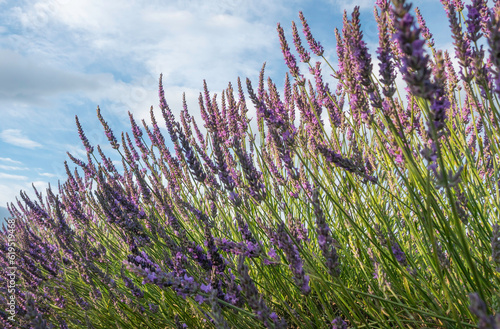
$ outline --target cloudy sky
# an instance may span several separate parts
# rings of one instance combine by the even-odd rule
[[[220,93],[230,80],[234,85],[238,76],[244,79],[248,76],[255,84],[263,62],[267,62],[266,73],[281,85],[287,70],[283,63],[276,31],[276,22],[281,22],[291,42],[291,20],[299,24],[298,12],[303,11],[316,38],[322,43],[331,62],[336,63],[334,27],[341,29],[343,9],[350,13],[354,5],[361,5],[361,21],[368,44],[373,51],[377,42],[377,29],[373,17],[374,0],[325,0],[321,1],[293,0],[280,1],[250,0],[129,0],[125,1],[111,0],[0,0],[0,207],[14,201],[20,190],[32,190],[31,183],[43,191],[49,182],[57,187],[58,180],[65,181],[64,161],[68,160],[67,151],[78,157],[84,157],[85,153],[77,134],[74,116],[78,115],[88,137],[94,145],[100,144],[108,154],[112,153],[95,113],[96,107],[100,106],[103,115],[117,135],[122,131],[129,131],[127,111],[131,111],[135,117],[148,120],[150,106],[158,107],[157,86],[159,74],[163,72],[167,101],[176,115],[181,107],[182,92],[186,93],[188,106],[193,114],[197,114],[197,98],[206,78],[210,91]],[[437,48],[452,49],[447,20],[438,0],[418,0],[418,4],[435,37]]]

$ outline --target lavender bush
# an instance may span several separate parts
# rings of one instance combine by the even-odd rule
[[[87,159],[70,158],[74,165],[65,163],[68,179],[56,189],[49,186],[44,197],[36,190],[37,201],[22,193],[17,204],[8,204],[18,237],[15,322],[9,320],[7,282],[11,279],[2,271],[0,294],[2,327],[10,328],[500,328],[500,233],[499,224],[500,184],[499,164],[500,130],[500,0],[489,8],[486,0],[474,0],[465,9],[461,0],[442,0],[455,43],[454,54],[438,50],[419,10],[402,0],[377,0],[374,13],[379,27],[378,76],[363,36],[358,8],[344,18],[343,29],[335,31],[338,68],[334,68],[324,56],[323,46],[315,40],[304,16],[300,13],[303,37],[295,23],[291,24],[294,53],[281,25],[277,24],[282,50],[289,71],[282,94],[270,78],[266,82],[263,66],[256,89],[247,78],[246,89],[238,78],[236,89],[230,84],[219,97],[210,93],[206,82],[198,100],[203,123],[197,122],[185,104],[178,116],[167,104],[160,75],[159,91],[161,118],[170,136],[163,136],[156,112],[151,109],[151,123],[138,123],[130,113],[131,132],[115,135],[98,108],[97,114],[111,145],[121,157],[124,171],[118,171],[110,158],[88,140],[77,117],[76,124],[87,153]],[[4,227],[0,245],[2,267],[8,267],[7,231]],[[258,132],[253,133],[248,116],[249,100],[256,109]],[[338,83],[332,87],[323,80],[324,70],[330,70]],[[399,75],[406,84],[404,93],[395,82]],[[458,73],[450,59],[458,59]],[[305,65],[309,72],[299,70]]]

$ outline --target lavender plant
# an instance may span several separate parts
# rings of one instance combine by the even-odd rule
[[[334,68],[325,55],[323,46],[315,39],[303,13],[299,13],[305,44],[296,24],[292,22],[292,38],[298,57],[292,53],[283,26],[277,28],[284,58],[289,70],[282,95],[262,68],[256,91],[247,78],[248,98],[239,79],[236,93],[231,83],[218,100],[205,83],[198,99],[204,130],[188,110],[186,102],[177,117],[167,103],[161,77],[159,83],[160,112],[169,138],[165,137],[151,108],[151,126],[130,116],[131,133],[116,135],[98,107],[97,114],[110,144],[122,161],[124,171],[120,172],[98,144],[95,148],[85,135],[83,126],[76,117],[77,130],[87,153],[87,159],[70,158],[76,168],[65,163],[68,179],[56,188],[48,187],[45,197],[35,189],[36,201],[22,193],[16,203],[8,204],[18,238],[15,285],[15,318],[5,311],[11,295],[6,287],[11,278],[6,271],[0,275],[0,321],[3,328],[500,328],[499,137],[499,76],[500,0],[490,8],[485,1],[475,0],[465,8],[461,0],[441,0],[449,19],[459,71],[456,75],[451,54],[435,48],[434,40],[419,10],[404,0],[376,0],[375,15],[379,30],[378,75],[364,39],[358,6],[350,17],[345,11],[342,31],[335,30],[338,67]],[[0,239],[0,262],[4,268],[12,266],[8,257],[8,230],[4,227]],[[257,112],[258,139],[247,114],[253,104]],[[322,80],[326,66],[338,83],[331,87]],[[301,72],[296,58],[309,67],[309,72]],[[399,74],[406,86],[394,83]]]

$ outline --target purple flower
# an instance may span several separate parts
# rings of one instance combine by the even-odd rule
[[[200,286],[200,290],[203,292],[208,294],[212,289],[211,284],[205,285],[206,284],[201,284]]]
[[[282,52],[285,60],[285,63],[288,67],[290,71],[290,74],[297,79],[301,83],[305,82],[302,76],[299,72],[299,70],[295,57],[291,54],[290,49],[286,40],[285,36],[284,31],[280,24],[278,22],[277,26],[277,30],[279,35]]]
[[[332,93],[329,89],[328,84],[325,85],[323,82],[320,65],[321,65],[320,61],[316,63],[315,67],[310,69],[311,73],[314,74],[316,84],[316,88],[318,95],[318,104],[326,107],[329,115],[330,123],[334,126],[340,127],[342,120],[342,112],[340,109],[337,98]],[[287,131],[287,133],[292,134]]]
[[[487,13],[488,9],[487,4],[487,0],[472,0],[472,4],[466,6],[468,10],[466,22],[467,26],[468,35],[470,39],[473,43],[477,42],[482,36],[483,34],[478,32],[482,29],[481,28],[488,22]]]
[[[496,314],[496,316],[488,314],[488,310],[486,304],[481,298],[478,293],[472,293],[469,295],[470,303],[469,309],[478,319],[478,329],[498,329],[500,324],[500,313]]]
[[[267,192],[264,184],[262,181],[263,174],[255,168],[253,158],[243,150],[241,145],[239,139],[235,138],[233,143],[234,151],[238,158],[240,163],[248,185],[248,192],[258,203],[264,200],[267,194]]]
[[[335,29],[336,45],[336,51],[338,58],[339,63],[337,72],[335,72],[333,76],[337,79],[341,79],[344,75],[345,71],[345,67],[347,63],[345,63],[345,41],[341,36],[341,35],[336,27]],[[347,19],[346,12],[344,12],[344,17],[346,21]]]
[[[379,46],[376,51],[378,55],[377,57],[380,61],[379,66],[381,76],[380,80],[383,84],[383,94],[387,97],[392,97],[396,90],[394,86],[394,82],[396,75],[394,71],[394,56],[390,47],[390,39],[388,19],[389,11],[389,5],[387,1],[382,1],[377,3],[380,6],[381,10],[380,16],[377,16],[377,20],[379,32]]]
[[[371,57],[368,51],[366,44],[363,40],[363,35],[361,28],[359,17],[360,13],[359,10],[359,6],[356,5],[352,13],[352,19],[349,26],[348,32],[348,45],[351,49],[350,59],[355,63],[355,72],[357,80],[365,87],[367,87],[368,92],[373,92],[373,87],[370,78],[372,70]]]
[[[433,125],[435,130],[437,133],[442,130],[445,126],[445,122],[446,116],[450,103],[443,87],[446,85],[446,78],[444,70],[445,70],[444,61],[441,50],[436,53],[436,62],[434,68],[435,85],[435,89],[434,93],[431,98],[431,112],[432,120],[429,124]]]
[[[434,39],[431,32],[429,30],[424,19],[421,14],[419,7],[415,8],[415,12],[417,17],[418,23],[421,30],[422,35],[427,41],[428,47],[433,48],[435,44]]]
[[[200,295],[196,295],[194,299],[197,302],[201,305],[205,300],[205,298],[204,297]]]
[[[324,52],[323,48],[320,43],[316,41],[313,37],[308,24],[302,12],[300,10],[299,15],[299,16],[303,26],[303,32],[305,36],[310,48],[315,55],[318,56],[322,56]]]
[[[215,241],[208,224],[204,225],[205,240],[205,244],[208,250],[207,252],[208,260],[210,260],[213,268],[214,266],[217,272],[218,273],[223,273],[226,267],[224,258],[221,256],[215,243]]]
[[[124,271],[124,267],[122,265],[121,271],[121,275],[122,279],[124,282],[126,287],[129,288],[132,293],[135,297],[139,299],[144,297],[144,294],[141,289],[137,287],[129,277],[127,277]],[[153,283],[155,278],[156,280],[156,277],[150,277],[148,274],[148,279]]]
[[[370,181],[377,184],[378,178],[367,174],[366,170],[362,164],[357,164],[352,160],[344,158],[339,154],[328,148],[326,145],[320,144],[318,147],[318,151],[324,156],[327,161],[332,163],[341,168],[358,175],[364,178],[364,181]]]
[[[203,169],[201,164],[192,148],[191,147],[189,142],[187,138],[181,128],[178,122],[173,125],[176,129],[176,130],[182,149],[184,152],[186,161],[193,176],[196,181],[203,183],[207,177]]]
[[[489,68],[490,73],[494,77],[495,87],[494,91],[498,95],[500,95],[500,7],[497,7],[491,11],[491,19],[488,25],[488,34],[487,39],[490,50],[490,54],[489,58],[492,64]]]
[[[446,75],[446,79],[448,82],[449,89],[448,90],[452,97],[456,89],[460,90],[463,88],[462,87],[458,85],[458,79],[455,70],[451,61],[450,56],[448,51],[445,51],[444,56],[445,54]]]
[[[336,317],[331,323],[332,325],[332,329],[348,329],[347,323],[340,317]]]
[[[296,284],[301,290],[304,295],[310,294],[311,289],[309,285],[309,276],[305,274],[303,267],[303,262],[296,244],[292,240],[289,235],[283,223],[278,224],[276,237],[278,241],[278,246],[285,252],[286,258],[289,263],[289,267],[292,272],[294,280]]]
[[[211,260],[208,259],[207,254],[206,254],[201,246],[195,244],[194,242],[190,241],[187,248],[190,257],[191,257],[199,263],[204,270],[209,271],[212,269],[212,264]]]
[[[75,118],[79,136],[82,142],[86,149],[87,153],[93,153],[93,148],[90,144],[87,138],[84,133],[79,121],[78,116],[75,115]]]
[[[433,85],[430,81],[430,71],[428,67],[429,57],[424,52],[423,46],[425,41],[420,39],[420,29],[415,26],[414,19],[409,12],[411,5],[405,4],[405,0],[395,0],[395,6],[392,11],[395,17],[395,24],[396,32],[394,36],[398,43],[403,56],[401,60],[402,64],[400,68],[403,78],[407,83],[410,90],[413,95],[424,98],[429,98],[434,90]]]
[[[271,319],[271,312],[267,306],[264,300],[257,289],[254,282],[251,278],[248,273],[248,266],[244,264],[245,257],[240,255],[237,269],[240,276],[240,282],[242,291],[244,294],[249,307],[252,309],[257,316],[257,319],[263,323],[266,328],[273,327],[271,323],[277,324],[278,322],[274,317],[274,315]]]
[[[70,286],[70,287],[74,298],[78,306],[80,306],[84,311],[89,309],[90,306],[88,302],[77,293],[75,288],[74,287],[72,283]]]
[[[141,137],[142,137],[142,131],[135,121],[132,114],[129,111],[129,117],[132,129],[132,132],[134,136],[135,142],[137,146],[141,151],[143,155],[144,156],[145,156],[150,153],[149,152],[147,148],[144,144]],[[132,146],[130,142],[128,142],[129,146],[131,150],[135,160],[137,161],[139,158],[136,151],[135,150]],[[126,137],[127,135],[127,141],[130,141],[130,139],[127,132]]]
[[[470,45],[470,39],[462,33],[462,29],[457,17],[457,14],[453,5],[444,8],[448,8],[448,17],[449,19],[454,41],[456,58],[457,58],[460,65],[460,72],[461,78],[464,82],[469,83],[473,78],[469,71],[472,61],[472,53]],[[465,72],[462,70],[465,69]]]
[[[391,247],[393,254],[398,262],[399,263],[403,266],[407,266],[406,256],[404,252],[401,249],[401,248],[397,242],[394,242]]]
[[[295,22],[292,22],[292,29],[294,45],[295,45],[297,52],[298,52],[302,62],[307,63],[310,61],[310,56],[309,52],[306,51],[302,45],[301,41]]]
[[[106,157],[99,144],[97,147],[99,155],[101,156],[102,162],[104,165],[104,167],[108,173],[113,173],[118,180],[122,179],[116,168],[112,162],[110,158]]]
[[[156,314],[159,309],[159,305],[154,304],[150,303],[148,304],[149,306],[150,311],[154,314],[155,312]]]
[[[263,260],[264,265],[268,266],[271,265],[276,265],[280,264],[280,258],[276,253],[276,251],[272,248],[271,248],[268,253],[267,256],[270,258],[266,258],[266,256]]]
[[[252,87],[251,81],[247,77],[247,87],[250,97],[257,109],[257,113],[265,119],[269,129],[269,135],[276,147],[280,156],[281,161],[283,162],[287,171],[292,179],[297,180],[299,177],[297,170],[293,163],[292,155],[295,133],[295,128],[282,119],[278,113],[274,110],[270,110],[266,105],[255,93]]]
[[[117,149],[119,148],[119,144],[118,144],[116,139],[111,129],[108,124],[104,119],[101,114],[99,106],[97,108],[97,115],[99,120],[103,126],[105,131],[106,137],[107,135],[108,140],[112,146],[113,149]]]

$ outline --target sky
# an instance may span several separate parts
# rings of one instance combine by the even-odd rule
[[[15,200],[21,189],[33,196],[32,184],[43,193],[49,184],[57,188],[58,181],[65,182],[64,160],[74,168],[66,152],[85,160],[86,154],[78,136],[74,119],[77,114],[89,140],[94,146],[99,144],[108,156],[114,153],[108,143],[96,114],[97,105],[117,137],[123,131],[130,131],[128,110],[138,119],[144,119],[149,123],[149,109],[153,105],[158,121],[162,123],[158,105],[158,80],[161,72],[167,101],[177,118],[182,105],[182,93],[185,91],[189,112],[198,117],[198,96],[206,79],[210,91],[219,94],[231,81],[235,87],[238,76],[244,81],[247,76],[256,86],[261,65],[266,61],[266,74],[282,87],[287,69],[283,62],[276,26],[280,21],[292,46],[291,22],[295,21],[300,27],[299,10],[303,12],[316,39],[321,42],[331,63],[336,63],[334,27],[342,29],[342,16],[344,9],[350,14],[355,5],[360,5],[362,29],[374,59],[378,40],[376,24],[373,17],[374,0],[322,0],[318,1],[296,0],[273,1],[259,0],[173,0],[169,1],[111,0],[0,0],[0,208]],[[453,49],[447,18],[438,0],[415,0],[435,37],[437,49]]]

